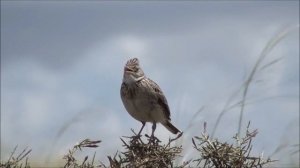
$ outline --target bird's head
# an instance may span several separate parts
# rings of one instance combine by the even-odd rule
[[[143,71],[139,65],[139,60],[137,58],[133,58],[133,59],[128,60],[124,68],[123,82],[128,83],[135,82],[139,81],[145,77]]]

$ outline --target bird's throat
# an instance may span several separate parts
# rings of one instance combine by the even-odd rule
[[[135,77],[131,75],[127,75],[129,76],[125,75],[123,78],[123,82],[124,82],[128,84],[129,84],[133,83],[138,82],[145,78],[145,76]]]

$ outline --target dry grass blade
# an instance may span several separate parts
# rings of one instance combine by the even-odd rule
[[[179,157],[179,155],[182,150],[182,146],[176,147],[178,146],[171,146],[171,143],[175,141],[181,137],[182,133],[173,139],[169,139],[168,143],[164,145],[160,144],[162,143],[157,137],[153,136],[149,136],[145,135],[146,140],[143,140],[141,135],[136,135],[133,131],[134,135],[130,137],[123,137],[129,140],[125,141],[122,137],[121,139],[125,151],[117,155],[120,157],[118,159],[109,156],[110,167],[167,167],[174,167],[173,162],[176,157]],[[184,167],[188,164],[186,163],[180,167]]]
[[[266,57],[277,44],[285,37],[294,30],[294,27],[282,31],[271,39],[267,44],[261,53],[261,54],[255,64],[250,74],[244,84],[243,94],[241,104],[240,116],[239,120],[238,129],[238,136],[240,136],[241,129],[242,125],[244,110],[246,97],[249,90],[250,85],[252,82],[257,71],[260,67],[261,64]],[[267,66],[273,65],[274,61],[267,64]],[[277,63],[279,60],[275,60]],[[266,66],[263,66],[263,68],[266,67]]]
[[[99,140],[93,141],[89,139],[86,139],[75,145],[74,146],[73,148],[68,151],[68,154],[64,155],[63,159],[67,160],[66,161],[66,165],[65,163],[64,168],[82,167],[83,168],[94,168],[94,159],[96,154],[95,152],[91,163],[88,162],[88,156],[85,156],[81,164],[78,164],[78,160],[76,159],[74,155],[78,150],[82,150],[82,148],[97,148],[99,143],[102,142]]]
[[[192,127],[193,127],[195,121],[200,114],[204,109],[206,107],[203,106],[194,114],[193,115],[189,122],[187,123],[189,123],[187,127],[186,126],[186,130],[185,128],[183,132],[185,132],[191,128]]]
[[[218,116],[212,132],[210,137],[214,137],[216,131],[224,114],[230,109],[236,107],[240,107],[240,114],[238,122],[238,134],[240,137],[241,127],[242,127],[244,111],[246,103],[247,96],[251,83],[253,83],[255,75],[256,75],[258,71],[261,71],[273,65],[281,60],[283,58],[279,58],[269,62],[264,65],[261,65],[265,58],[280,41],[294,31],[299,29],[299,25],[298,25],[294,27],[291,27],[280,32],[271,39],[266,45],[255,63],[249,75],[240,88],[232,94],[226,102],[224,107],[223,109]],[[242,93],[242,97],[240,101],[237,102],[239,103],[233,103],[233,100],[241,93]]]
[[[198,166],[205,168],[216,167],[228,168],[243,167],[261,167],[275,161],[270,159],[264,160],[261,155],[257,157],[253,156],[249,156],[252,148],[252,142],[253,138],[257,135],[258,131],[257,130],[249,131],[250,121],[246,131],[245,137],[240,138],[237,134],[233,137],[236,142],[235,144],[229,144],[226,142],[222,142],[216,139],[212,139],[206,134],[204,134],[200,137],[195,137],[196,140],[192,139],[192,143],[194,144],[194,148],[199,152],[200,156],[199,158],[194,160]],[[198,141],[198,145],[197,142],[195,142]]]
[[[30,166],[28,162],[28,157],[29,153],[33,150],[26,148],[20,153],[20,154],[15,157],[14,156],[16,152],[18,146],[16,146],[11,154],[9,158],[6,162],[5,161],[3,164],[1,160],[0,167],[3,168],[1,167],[6,168],[29,168]],[[26,156],[25,162],[24,166],[22,162],[22,161]]]

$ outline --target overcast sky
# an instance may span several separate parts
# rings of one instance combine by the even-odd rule
[[[138,57],[146,75],[158,83],[167,97],[171,111],[172,123],[185,132],[183,139],[184,159],[193,158],[190,137],[201,134],[203,122],[208,122],[208,131],[212,131],[218,116],[228,100],[241,86],[248,76],[267,43],[281,33],[288,32],[264,59],[250,87],[246,102],[243,129],[251,120],[251,128],[258,129],[259,133],[254,142],[254,152],[263,152],[266,157],[272,154],[277,147],[283,144],[292,145],[299,144],[299,1],[247,1],[181,2],[177,1],[151,2],[142,1],[128,2],[69,1],[59,2],[16,1],[12,2],[1,1],[1,160],[6,160],[13,148],[18,144],[19,150],[28,146],[33,150],[30,156],[31,164],[46,165],[45,159],[49,157],[48,164],[52,165],[63,157],[69,148],[77,142],[86,138],[99,139],[103,141],[97,150],[98,160],[106,161],[106,155],[114,155],[116,151],[121,149],[120,136],[131,135],[130,127],[138,131],[142,125],[128,114],[122,104],[119,91],[122,80],[124,65],[129,58]],[[240,105],[226,112],[214,136],[227,141],[237,132]],[[291,155],[297,148],[288,147],[273,157],[280,160],[280,165],[298,164],[299,152]],[[158,126],[156,135],[165,140],[173,136],[164,127]],[[231,106],[241,100],[243,94],[238,94],[231,103]],[[151,124],[147,124],[144,134],[151,131]],[[276,59],[280,60],[270,66],[263,67]],[[205,108],[196,117],[192,116],[203,107]],[[193,127],[186,130],[193,118]]]

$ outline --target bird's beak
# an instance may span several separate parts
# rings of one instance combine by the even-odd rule
[[[124,67],[124,72],[128,73],[132,72],[132,69],[128,68],[129,67]]]

